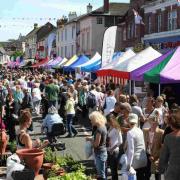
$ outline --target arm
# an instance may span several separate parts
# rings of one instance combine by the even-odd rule
[[[127,136],[127,144],[128,142],[127,156],[128,167],[130,167],[132,164],[133,159],[134,155],[134,141],[132,136],[128,131]]]
[[[163,144],[162,150],[160,155],[159,168],[160,173],[164,173],[164,172],[168,165],[169,155],[170,157],[170,152],[168,146],[167,137],[166,135],[164,142],[164,146]]]
[[[101,134],[99,133],[97,133],[96,136],[96,138],[93,142],[93,147],[96,148],[99,146],[101,138]]]
[[[33,144],[31,139],[29,135],[30,134],[24,134],[22,138],[22,143],[25,144],[25,148],[30,149],[34,148],[33,147]]]

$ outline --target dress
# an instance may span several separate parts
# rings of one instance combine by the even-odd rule
[[[171,133],[172,134],[168,134],[165,138],[164,143],[160,157],[159,167],[160,173],[164,173],[165,175],[165,180],[179,180],[180,178],[180,153],[179,155],[180,149],[180,136],[176,136]]]

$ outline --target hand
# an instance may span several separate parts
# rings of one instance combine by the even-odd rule
[[[92,137],[86,137],[86,141],[91,141],[92,143]]]
[[[150,156],[149,159],[151,162],[154,161],[154,157],[152,156]]]

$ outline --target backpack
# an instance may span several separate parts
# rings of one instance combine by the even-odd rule
[[[89,92],[87,96],[87,99],[86,104],[88,108],[94,108],[96,105],[96,97],[93,93]]]

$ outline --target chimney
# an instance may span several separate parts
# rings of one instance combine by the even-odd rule
[[[109,11],[109,0],[104,0],[104,13],[108,13]]]
[[[91,4],[89,3],[87,6],[87,14],[91,13],[92,12],[92,8],[93,8]]]
[[[37,29],[38,28],[38,24],[36,23],[34,23],[34,29]]]
[[[77,16],[76,12],[69,12],[68,19],[69,17],[69,21],[71,21],[73,19],[77,18]]]

